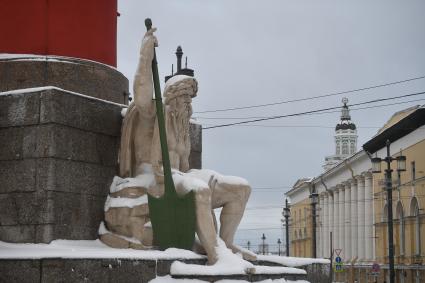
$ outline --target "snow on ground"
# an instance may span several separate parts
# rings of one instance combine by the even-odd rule
[[[170,273],[173,275],[227,275],[246,274],[248,271],[257,274],[306,274],[305,270],[288,267],[279,267],[275,266],[271,267],[267,266],[255,266],[251,263],[242,259],[242,256],[238,254],[234,254],[231,250],[227,248],[224,242],[218,237],[217,238],[218,247],[216,249],[218,260],[214,265],[206,266],[203,265],[189,264],[177,261],[173,262],[170,269]]]
[[[172,279],[170,275],[162,277],[158,277],[148,282],[151,283],[204,283],[207,281],[203,281],[195,279]],[[277,279],[273,280],[269,279],[267,280],[261,281],[258,283],[308,283],[310,282],[304,280],[300,280],[292,281],[294,280]],[[230,280],[224,279],[226,280],[221,280],[215,282],[217,283],[249,283],[248,281],[242,280]]]
[[[307,258],[291,257],[287,257],[271,255],[257,255],[258,260],[263,261],[265,261],[277,263],[285,266],[292,267],[296,267],[308,265],[315,263],[328,264],[330,264],[330,260],[321,258]]]
[[[181,262],[173,262],[170,269],[170,273],[174,275],[195,275],[193,274],[202,275],[224,275],[241,274],[245,274],[247,269],[255,267],[252,263],[251,263],[242,259],[241,256],[233,253],[226,247],[224,242],[219,238],[217,237],[218,246],[216,249],[218,260],[214,265],[206,265],[188,264]]]
[[[205,257],[190,251],[181,249],[171,248],[164,251],[150,250],[120,249],[116,249],[109,247],[98,240],[55,240],[48,244],[12,243],[0,242],[0,259],[29,259],[52,258],[89,258],[93,259],[100,258],[142,259],[149,259],[153,260],[160,259],[200,259]]]

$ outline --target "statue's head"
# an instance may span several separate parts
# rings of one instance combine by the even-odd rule
[[[169,79],[165,85],[164,94],[165,99],[164,103],[166,107],[168,115],[168,119],[171,119],[175,121],[174,126],[177,127],[176,132],[183,137],[187,137],[189,134],[189,123],[192,113],[192,105],[191,107],[192,98],[197,95],[197,81],[192,77],[184,75],[176,75]]]
[[[184,75],[175,75],[166,82],[163,95],[165,99],[164,104],[168,105],[171,100],[178,98],[182,99],[182,98],[186,97],[186,100],[193,98],[197,95],[198,85],[196,79],[192,77]]]

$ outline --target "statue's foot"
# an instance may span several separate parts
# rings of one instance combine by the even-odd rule
[[[242,256],[244,260],[251,261],[256,261],[257,259],[257,258],[256,254],[248,250],[233,244],[229,246],[228,246],[232,251],[234,253],[240,253]]]

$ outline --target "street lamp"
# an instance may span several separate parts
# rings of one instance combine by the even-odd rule
[[[278,254],[280,257],[281,251],[280,247],[281,243],[280,237],[277,242],[278,246]]]
[[[262,240],[262,252],[264,256],[265,254],[265,242],[266,238],[264,232],[261,238]]]
[[[319,194],[315,191],[315,187],[313,183],[312,185],[310,194],[312,209],[312,246],[313,258],[315,258],[317,257],[316,250],[316,206],[318,202],[319,196]]]
[[[286,237],[285,236],[286,244],[286,256],[289,256],[289,225],[290,209],[290,205],[287,198],[285,200],[285,206],[283,209],[283,215],[285,219]]]
[[[393,232],[393,223],[392,200],[392,175],[391,162],[395,160],[397,161],[397,171],[399,172],[406,171],[406,157],[401,155],[401,150],[399,156],[394,158],[390,156],[390,142],[388,139],[386,142],[387,156],[383,159],[376,157],[372,158],[372,173],[381,173],[381,162],[384,161],[387,165],[387,169],[385,169],[385,188],[387,193],[388,229],[389,262],[390,276],[390,283],[395,283],[394,257]]]

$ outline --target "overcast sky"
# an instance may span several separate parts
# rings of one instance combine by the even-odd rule
[[[156,28],[159,45],[157,53],[161,78],[171,73],[171,66],[177,60],[174,53],[178,45],[182,45],[184,56],[188,56],[188,67],[194,69],[199,85],[198,97],[193,101],[194,117],[205,126],[230,123],[243,120],[222,118],[244,118],[283,115],[341,105],[341,97],[348,96],[349,104],[425,91],[425,79],[359,92],[306,101],[233,111],[202,113],[196,112],[277,102],[350,90],[418,77],[425,76],[425,1],[302,1],[194,0],[162,1],[120,0],[118,27],[118,69],[129,78],[131,86],[138,59],[140,43],[145,31],[144,19],[150,16]],[[235,242],[244,246],[249,239],[253,245],[259,242],[263,232],[269,244],[274,244],[282,235],[280,220],[285,191],[299,178],[321,174],[325,156],[334,153],[334,128],[341,113],[333,112],[328,114],[310,115],[272,120],[245,125],[203,130],[203,166],[225,174],[245,177],[254,189]],[[358,148],[375,134],[394,112],[425,102],[425,94],[413,97],[372,104],[377,105],[423,99],[418,101],[390,106],[351,111],[352,119],[358,127]]]

